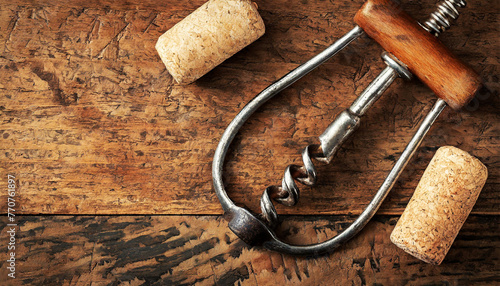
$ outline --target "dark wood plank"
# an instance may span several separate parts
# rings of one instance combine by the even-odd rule
[[[20,214],[221,214],[221,209],[211,186],[211,162],[214,150],[223,130],[238,111],[260,90],[322,49],[353,27],[352,17],[362,2],[342,0],[327,4],[323,1],[257,1],[268,30],[265,36],[189,87],[174,85],[154,49],[154,43],[161,34],[204,1],[14,1],[0,3],[0,167],[3,177],[8,173],[18,176]],[[259,197],[266,186],[279,183],[286,164],[300,162],[300,150],[308,144],[317,142],[317,137],[341,110],[345,109],[383,67],[379,57],[381,49],[365,37],[274,99],[253,116],[237,138],[226,169],[226,181],[231,197],[257,211]],[[473,212],[477,214],[499,214],[499,172],[498,53],[498,32],[497,1],[470,3],[451,30],[443,34],[442,39],[458,56],[479,72],[492,93],[484,94],[476,109],[459,113],[446,111],[439,119],[381,209],[382,214],[401,214],[433,152],[441,145],[453,145],[473,153],[489,167],[490,176]],[[359,214],[369,201],[434,100],[429,91],[417,82],[406,83],[398,81],[367,115],[358,133],[340,152],[332,165],[319,167],[320,185],[314,189],[303,188],[300,204],[295,208],[277,208],[281,214]],[[402,3],[410,14],[422,19],[435,8],[432,0]],[[5,205],[0,204],[0,212],[6,212]]]
[[[389,216],[378,216],[359,235],[332,254],[320,257],[294,257],[245,246],[227,227],[227,222],[216,216],[25,216],[19,219],[16,245],[17,275],[16,280],[5,280],[10,285],[242,285],[262,285],[291,283],[305,285],[411,285],[419,284],[434,285],[490,285],[500,283],[498,217],[472,215],[468,219],[443,264],[438,267],[424,263],[405,253],[390,242],[389,237],[397,218]],[[303,244],[323,241],[345,228],[354,218],[343,216],[314,217],[288,217],[283,227],[284,236],[290,242]],[[0,277],[6,277],[6,260],[1,260]],[[1,236],[2,253],[6,251],[5,236]],[[6,226],[3,220],[0,226],[1,233],[6,233]]]

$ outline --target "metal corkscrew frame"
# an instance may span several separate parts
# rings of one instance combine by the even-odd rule
[[[270,186],[264,192],[261,198],[261,206],[262,216],[269,226],[275,226],[278,221],[278,216],[271,200],[271,196],[277,202],[287,206],[292,206],[297,203],[299,196],[299,189],[294,180],[309,186],[314,186],[316,182],[316,170],[311,158],[324,163],[329,164],[337,150],[358,125],[359,119],[398,76],[402,77],[408,80],[412,79],[412,74],[400,63],[388,53],[384,51],[382,58],[388,66],[356,100],[351,107],[339,115],[337,119],[338,124],[330,126],[320,137],[321,145],[310,145],[302,150],[303,167],[293,164],[286,167],[281,186]],[[460,15],[455,7],[464,7],[467,3],[462,0],[447,0],[438,4],[438,8],[429,17],[422,26],[425,30],[431,33],[436,37],[450,27],[450,23],[449,19],[455,19]],[[333,136],[338,134],[344,134],[346,137],[339,140],[329,140]],[[352,125],[352,127],[344,132],[340,132],[345,124]],[[321,152],[320,148],[322,148],[327,152]]]
[[[421,51],[436,50],[441,51],[443,57],[448,56],[448,51],[428,33],[437,36],[451,26],[449,21],[458,18],[457,7],[464,7],[466,3],[462,0],[446,0],[439,3],[437,8],[423,24],[416,23],[395,4],[389,0],[368,0],[354,17],[358,25],[325,50],[289,73],[262,91],[240,111],[226,129],[215,152],[212,171],[214,188],[224,210],[231,230],[249,245],[262,245],[269,249],[291,254],[317,254],[331,251],[354,236],[364,227],[377,211],[435,120],[448,104],[456,110],[466,104],[480,87],[479,76],[451,56],[443,61],[443,65],[449,65],[463,77],[455,80],[465,83],[460,93],[440,82],[442,75],[429,79],[429,73],[446,73],[441,66],[431,66],[431,71],[421,69],[420,66],[435,63],[420,62],[415,66],[411,57],[418,57]],[[320,144],[307,146],[302,152],[303,165],[289,165],[285,170],[281,185],[268,187],[263,193],[260,204],[262,213],[258,216],[244,208],[236,206],[227,195],[222,180],[223,163],[230,144],[243,124],[259,107],[278,93],[332,57],[350,43],[365,33],[384,47],[382,58],[387,66],[355,100],[349,108],[339,114],[336,118],[319,137]],[[278,215],[272,201],[288,206],[294,206],[299,198],[299,188],[296,181],[309,186],[315,185],[317,175],[313,160],[328,164],[342,145],[359,126],[361,118],[398,76],[410,81],[414,73],[440,97],[426,116],[370,203],[356,220],[340,234],[324,242],[312,245],[290,245],[280,240],[273,231],[279,221]],[[415,50],[410,53],[406,51],[414,46]],[[402,43],[392,39],[401,37]],[[414,40],[406,34],[417,36]]]

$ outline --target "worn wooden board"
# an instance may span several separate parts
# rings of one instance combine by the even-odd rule
[[[500,283],[500,246],[498,217],[474,215],[468,219],[443,264],[439,266],[429,265],[405,253],[390,242],[389,235],[397,219],[391,216],[378,216],[355,238],[332,254],[320,257],[295,257],[246,246],[226,227],[226,222],[217,216],[24,216],[19,222],[17,245],[17,278],[4,285],[228,285],[282,285],[286,283],[306,285],[380,285],[492,285]],[[304,244],[321,241],[344,229],[354,218],[346,216],[332,217],[289,217],[283,229],[291,228],[283,235],[291,242]],[[0,277],[6,277],[6,261],[0,261]],[[0,226],[1,233],[5,233],[7,227],[3,221]],[[6,244],[4,235],[1,242],[3,252]]]
[[[214,149],[224,129],[236,113],[260,90],[322,49],[353,27],[352,16],[363,1],[337,1],[331,4],[320,1],[257,1],[268,30],[265,36],[189,87],[175,85],[154,50],[155,41],[161,34],[204,1],[67,1],[34,1],[16,0],[0,3],[0,104],[1,108],[0,165],[2,176],[13,173],[18,178],[20,213],[31,214],[221,214],[221,209],[211,186],[211,162]],[[317,142],[317,137],[339,112],[346,108],[383,67],[379,56],[381,49],[364,37],[347,50],[279,95],[257,113],[243,129],[230,153],[226,170],[226,181],[231,197],[257,211],[259,198],[266,185],[280,183],[282,173],[287,164],[300,162],[300,150],[308,144]],[[443,35],[443,42],[481,74],[490,92],[484,93],[473,110],[457,113],[447,110],[439,119],[382,208],[380,213],[391,214],[401,213],[426,165],[439,145],[453,145],[473,153],[489,167],[490,177],[473,212],[479,214],[499,214],[499,173],[498,52],[498,30],[497,1],[472,2],[451,30]],[[296,208],[279,208],[279,213],[298,214],[358,214],[364,208],[403,149],[434,99],[420,83],[398,81],[367,115],[358,133],[340,152],[332,165],[319,167],[319,186],[313,189],[303,188],[301,201]],[[433,8],[433,1],[409,1],[402,6],[422,20]]]
[[[481,74],[489,91],[462,113],[443,112],[383,206],[376,218],[356,237],[331,255],[319,257],[293,257],[246,246],[229,229],[220,216],[192,216],[188,214],[222,214],[211,185],[211,159],[221,134],[234,115],[259,91],[327,46],[353,27],[352,17],[363,1],[282,0],[257,2],[266,26],[266,35],[190,86],[175,85],[154,50],[155,39],[205,1],[144,0],[112,1],[13,0],[0,2],[0,173],[3,179],[9,174],[17,176],[16,216],[17,278],[6,282],[13,285],[192,285],[243,285],[292,284],[317,285],[329,281],[336,285],[405,285],[409,284],[482,285],[500,284],[498,224],[500,175],[498,92],[499,40],[498,1],[471,1],[451,30],[442,35],[443,42]],[[267,185],[279,183],[286,164],[300,161],[300,149],[313,142],[323,130],[384,67],[379,58],[381,49],[364,37],[268,103],[244,127],[230,152],[224,178],[232,198],[256,211],[261,192]],[[319,186],[313,189],[304,188],[297,208],[277,208],[282,214],[317,215],[287,217],[279,233],[292,243],[317,243],[340,232],[364,208],[435,99],[420,83],[397,81],[367,115],[354,139],[347,143],[331,166],[319,166]],[[489,179],[473,211],[443,264],[437,268],[419,261],[391,244],[388,236],[434,152],[441,145],[454,145],[472,153],[489,167]],[[404,1],[402,5],[415,18],[424,19],[434,8],[434,0]],[[7,221],[0,220],[0,252],[7,253]],[[0,285],[7,277],[6,260],[0,259]],[[5,213],[7,204],[0,203],[0,212]],[[8,201],[4,193],[0,193],[0,202]],[[53,214],[78,214],[72,217]]]

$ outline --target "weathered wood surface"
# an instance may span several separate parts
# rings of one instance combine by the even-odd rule
[[[158,36],[201,5],[202,1],[14,0],[0,2],[0,174],[16,174],[18,185],[17,214],[172,214],[165,216],[18,216],[17,249],[18,279],[6,283],[33,285],[130,285],[155,284],[245,285],[290,284],[318,285],[327,281],[337,285],[473,284],[482,285],[500,284],[498,223],[500,174],[498,94],[499,25],[497,1],[471,1],[451,30],[441,36],[442,41],[481,75],[490,91],[463,113],[444,111],[378,214],[401,214],[433,153],[441,145],[454,145],[472,153],[489,167],[489,179],[473,211],[443,264],[437,268],[416,260],[391,244],[388,238],[398,216],[377,216],[362,233],[330,256],[312,258],[287,256],[245,246],[218,216],[180,216],[176,214],[221,214],[221,210],[211,186],[211,160],[218,140],[230,120],[256,93],[321,50],[354,26],[352,18],[363,1],[256,1],[266,25],[266,35],[190,86],[175,86],[153,48]],[[348,106],[384,66],[379,59],[380,48],[365,37],[269,102],[244,126],[230,153],[225,178],[231,197],[256,211],[263,188],[280,181],[285,165],[300,161],[300,148],[314,142],[335,115]],[[367,115],[357,135],[340,152],[332,166],[319,166],[320,184],[314,189],[303,188],[300,204],[295,208],[277,208],[281,214],[336,214],[323,217],[288,217],[280,234],[291,242],[312,243],[323,240],[343,229],[364,208],[435,99],[421,83],[397,81]],[[404,1],[401,5],[417,19],[424,19],[434,8],[434,0]],[[6,254],[6,221],[0,221],[0,251]],[[0,283],[6,276],[6,260],[0,259]],[[6,204],[0,203],[0,212],[6,213]],[[0,201],[6,202],[5,193],[0,193]]]
[[[17,258],[17,279],[7,281],[9,285],[231,285],[283,285],[287,283],[305,285],[498,285],[500,281],[500,254],[499,221],[488,216],[473,215],[468,219],[443,264],[438,267],[417,260],[392,244],[388,237],[396,221],[395,217],[379,216],[358,236],[332,254],[320,257],[294,257],[245,246],[226,226],[226,222],[216,216],[24,216],[19,223]],[[285,225],[292,229],[283,235],[292,243],[311,243],[324,240],[345,228],[347,223],[353,221],[352,216],[315,218],[291,217]],[[0,261],[0,277],[6,277],[6,261]],[[1,233],[5,233],[6,227],[3,221],[0,227]],[[4,252],[5,239],[2,235],[1,251]]]
[[[165,31],[204,2],[202,1],[44,1],[13,0],[0,2],[0,167],[3,176],[14,174],[19,180],[20,214],[220,214],[221,210],[211,185],[211,163],[214,150],[224,129],[236,113],[260,90],[318,52],[354,26],[352,18],[363,1],[257,1],[267,29],[264,36],[189,87],[175,85],[157,55],[154,46],[156,39]],[[237,138],[225,171],[225,180],[231,197],[257,211],[259,197],[266,186],[279,183],[286,164],[300,162],[300,150],[308,144],[317,142],[317,137],[339,112],[346,108],[384,66],[379,58],[381,48],[364,38],[272,100],[249,121]],[[500,175],[498,89],[499,30],[498,1],[471,1],[457,22],[440,39],[481,75],[491,92],[483,94],[474,110],[457,113],[447,109],[440,117],[381,209],[382,214],[401,214],[434,151],[441,145],[453,145],[472,153],[489,167],[489,178],[473,212],[477,214],[498,214]],[[368,113],[355,137],[344,146],[331,166],[319,166],[319,186],[313,189],[302,188],[301,200],[296,208],[278,208],[279,213],[298,214],[358,214],[365,207],[435,99],[420,83],[398,81]],[[404,1],[403,6],[415,18],[424,19],[434,8],[434,1]],[[0,204],[0,211],[5,212],[5,204]]]

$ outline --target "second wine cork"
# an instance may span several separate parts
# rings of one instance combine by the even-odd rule
[[[157,42],[156,48],[167,69],[177,83],[188,84],[196,80],[233,55],[263,35],[265,31],[264,23],[257,10],[257,6],[249,0],[210,0],[193,12],[162,35]]]
[[[476,158],[464,151],[450,146],[439,148],[425,171],[411,199],[393,231],[390,238],[393,243],[412,255],[428,263],[439,264],[443,261],[454,240],[473,207],[487,179],[487,168]]]

